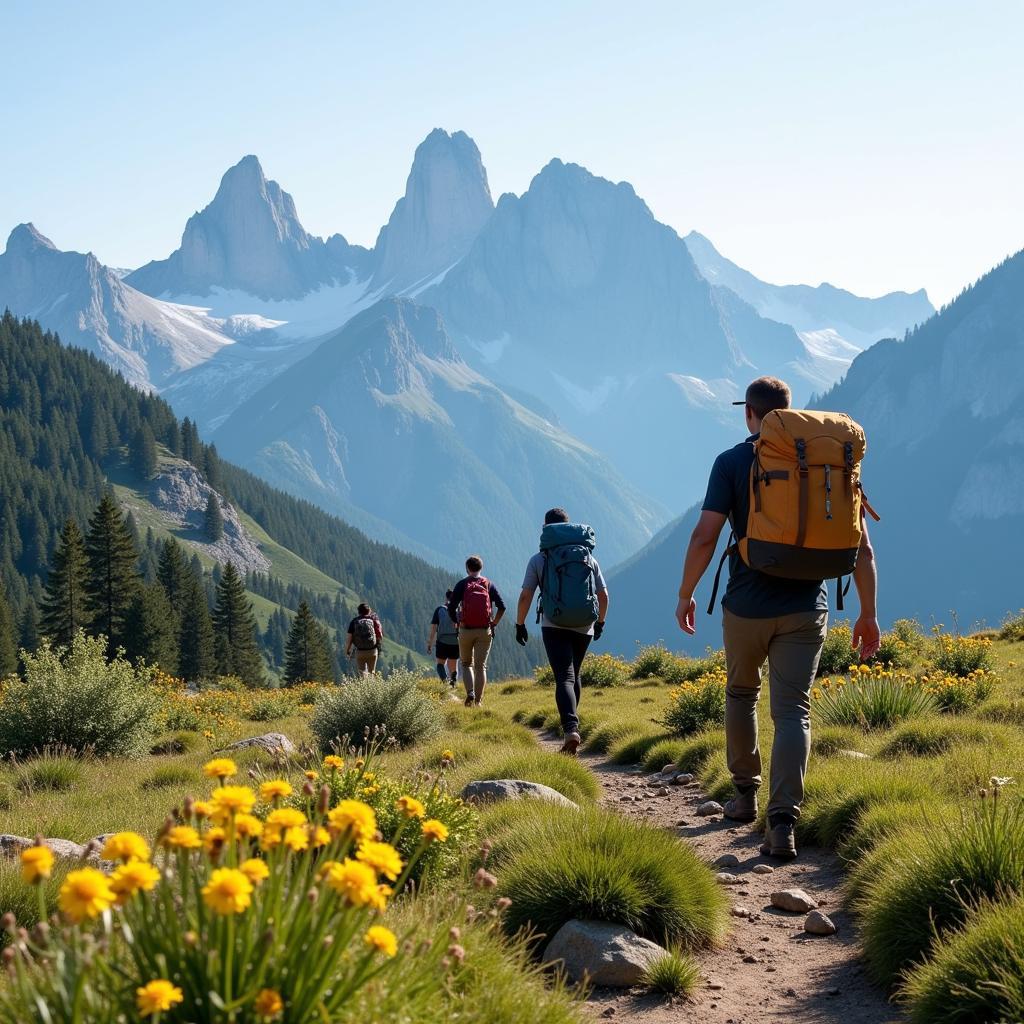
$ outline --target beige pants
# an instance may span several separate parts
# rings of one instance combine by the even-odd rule
[[[492,641],[490,628],[481,629],[459,629],[459,647],[463,678],[467,696],[472,697],[479,703],[487,683],[486,664]]]
[[[761,668],[767,659],[769,668],[770,710],[775,729],[772,750],[768,814],[785,813],[798,817],[804,794],[804,783],[810,748],[810,694],[827,628],[827,612],[809,612],[762,619],[739,617],[723,609],[723,631],[727,666],[726,717],[727,764],[736,787],[760,786],[762,765],[758,741],[757,705],[761,684]]]
[[[361,674],[374,674],[378,658],[378,649],[366,650],[355,649],[355,657],[357,672]]]

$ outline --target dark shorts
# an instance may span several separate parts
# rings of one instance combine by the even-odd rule
[[[438,641],[435,646],[435,657],[439,659],[449,660],[450,659],[458,659],[460,655],[458,644],[451,644]]]

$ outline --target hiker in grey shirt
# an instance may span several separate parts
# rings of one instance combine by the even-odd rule
[[[581,693],[580,670],[592,639],[599,639],[603,631],[609,601],[607,587],[599,565],[592,555],[593,533],[589,527],[569,527],[569,517],[563,508],[555,508],[546,512],[542,546],[549,526],[559,531],[565,526],[564,545],[552,544],[531,557],[528,563],[517,608],[516,639],[523,646],[529,639],[525,623],[536,589],[541,588],[542,636],[548,659],[554,675],[556,704],[560,715],[564,738],[562,752],[574,756],[580,744],[578,709]],[[574,548],[573,565],[578,567],[572,575],[581,585],[565,588],[572,589],[580,607],[559,607],[556,594],[545,593],[545,577],[546,561],[559,546]]]

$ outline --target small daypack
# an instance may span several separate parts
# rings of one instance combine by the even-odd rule
[[[356,619],[353,626],[353,641],[356,648],[362,651],[368,651],[376,648],[378,643],[375,625],[373,618],[368,616],[364,616]]]
[[[461,624],[464,628],[473,629],[485,628],[490,626],[492,609],[489,580],[481,576],[467,578],[461,602]]]
[[[750,473],[749,510],[745,536],[734,545],[732,535],[716,574],[709,612],[713,611],[724,559],[735,550],[748,567],[773,576],[796,580],[837,579],[837,606],[841,611],[849,580],[844,590],[841,579],[854,571],[862,536],[862,508],[876,520],[880,519],[864,496],[859,474],[866,447],[864,430],[846,414],[788,409],[769,412],[763,419],[759,438],[754,442],[754,458]]]
[[[446,606],[442,605],[438,609],[437,640],[438,643],[449,645],[458,645],[458,635],[457,628],[450,616]]]
[[[540,540],[540,549],[544,556],[544,561],[537,612],[538,620],[543,616],[557,627],[580,628],[592,626],[598,620],[598,605],[595,566],[592,553],[596,544],[595,533],[590,526],[579,524],[557,523],[544,526]]]

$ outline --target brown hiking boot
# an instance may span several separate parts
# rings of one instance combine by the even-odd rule
[[[723,811],[724,816],[730,819],[742,822],[753,822],[757,817],[757,810],[756,789],[751,789],[745,793],[738,793],[736,797],[726,802]]]
[[[795,837],[794,824],[790,822],[781,822],[774,825],[769,824],[766,828],[765,839],[760,849],[762,855],[785,859],[794,859],[797,855]]]
[[[571,756],[576,756],[579,747],[581,743],[581,735],[577,732],[571,732],[566,735],[564,739],[563,744],[559,752]]]

